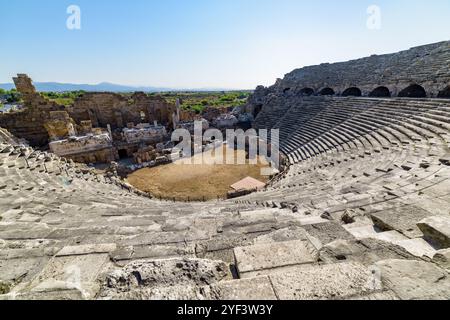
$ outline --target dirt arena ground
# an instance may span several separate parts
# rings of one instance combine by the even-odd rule
[[[126,178],[128,182],[140,190],[151,194],[156,197],[160,197],[168,199],[176,198],[178,200],[197,200],[207,199],[206,200],[216,199],[217,197],[225,198],[227,193],[230,189],[231,185],[249,176],[265,183],[268,181],[268,177],[261,175],[261,169],[269,166],[264,159],[258,158],[258,164],[230,165],[225,164],[215,165],[211,165],[203,164],[199,165],[183,164],[179,161],[171,164],[152,168],[145,168],[137,171],[131,174]],[[236,151],[224,146],[224,157],[226,152],[235,153],[235,158],[245,156],[245,152],[240,150]],[[211,159],[211,154],[201,154],[194,156],[193,160],[202,158]]]

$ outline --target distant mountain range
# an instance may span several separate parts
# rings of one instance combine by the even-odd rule
[[[166,88],[158,87],[138,87],[114,84],[105,82],[93,85],[87,84],[72,84],[68,83],[46,82],[34,82],[37,91],[44,92],[56,92],[77,91],[81,90],[89,92],[133,92],[137,91],[150,92],[158,92],[181,91],[230,91],[234,89],[217,88],[183,89]],[[0,84],[0,88],[7,90],[15,88],[14,84],[10,83]]]

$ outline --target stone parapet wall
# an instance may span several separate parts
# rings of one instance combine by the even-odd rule
[[[125,127],[127,123],[132,123],[136,124],[144,122],[154,123],[154,121],[166,125],[171,124],[172,118],[172,113],[176,111],[176,106],[168,103],[163,99],[159,97],[152,97],[142,93],[136,93],[128,99],[124,96],[114,93],[85,93],[82,97],[75,101],[74,105],[69,108],[69,114],[78,122],[91,120],[93,127],[105,127],[109,124],[113,129]]]
[[[336,95],[379,96],[379,90],[387,96],[395,97],[399,96],[412,97],[419,97],[411,94],[411,86],[423,91],[423,97],[434,98],[439,97],[450,98],[450,41],[437,43],[418,47],[392,54],[378,55],[350,61],[330,64],[329,63],[297,69],[285,75],[284,79],[278,79],[274,85],[268,88],[261,86],[257,87],[253,95],[249,97],[248,103],[245,111],[257,116],[268,103],[277,99],[287,99],[291,96],[326,95]]]
[[[112,143],[111,139],[108,134],[101,134],[101,135],[78,137],[74,137],[67,139],[56,141],[51,142],[49,145],[52,152],[60,156],[67,156],[72,154],[76,154],[88,152],[93,152],[100,149],[112,148]]]
[[[93,163],[109,163],[118,159],[117,153],[115,149],[111,147],[107,148],[93,151],[83,152],[76,154],[67,155],[64,157],[70,159],[75,162],[80,163],[84,163],[88,164]]]
[[[49,109],[27,108],[17,112],[4,114],[0,115],[0,126],[1,126],[7,129],[15,136],[27,140],[31,145],[40,147],[46,145],[49,140],[49,136],[44,124],[51,120],[50,113],[52,111],[63,111],[65,107],[58,107],[56,106]]]
[[[167,136],[167,132],[165,126],[152,126],[148,125],[148,126],[137,127],[133,128],[127,128],[123,129],[123,133],[126,141],[131,144],[136,143],[144,142],[157,143],[164,141]]]
[[[318,65],[295,70],[285,76],[284,80],[278,80],[274,87],[278,90],[312,88],[316,94],[325,88],[332,88],[336,94],[342,94],[347,88],[356,87],[361,90],[363,96],[367,96],[380,85],[388,88],[393,96],[397,96],[401,90],[412,84],[417,84],[424,87],[429,97],[437,97],[440,91],[450,84],[450,41],[439,43],[417,47],[394,54],[378,55],[346,62]]]

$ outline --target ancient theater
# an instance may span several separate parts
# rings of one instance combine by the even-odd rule
[[[450,41],[419,46],[393,54],[376,55],[346,62],[326,63],[294,70],[268,87],[258,86],[245,104],[228,111],[204,114],[189,112],[160,96],[139,92],[128,95],[104,92],[87,92],[65,107],[39,94],[27,74],[20,74],[13,80],[23,102],[21,108],[0,115],[0,299],[137,299],[234,300],[373,299],[383,300],[450,299]],[[252,129],[278,130],[280,136],[257,137],[270,147],[279,148],[281,166],[266,177],[260,175],[265,159],[239,166],[210,165],[199,168],[175,165],[180,153],[170,135],[178,128],[192,129],[195,122],[201,123],[201,130]],[[213,147],[229,149],[229,141],[210,139],[199,143],[200,155]],[[248,154],[248,150],[230,149],[234,152]]]

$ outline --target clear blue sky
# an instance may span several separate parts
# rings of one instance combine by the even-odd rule
[[[80,83],[97,83],[105,81],[122,84],[196,88],[207,87],[252,88],[259,84],[270,85],[293,69],[307,65],[346,60],[378,53],[394,52],[414,46],[450,39],[450,0],[341,0],[136,0],[0,0],[0,82],[10,82],[15,73],[27,73],[36,81],[50,81]],[[370,4],[377,4],[382,10],[381,30],[370,30],[366,27],[367,9]],[[66,29],[67,7],[73,3],[81,8],[81,30]]]

